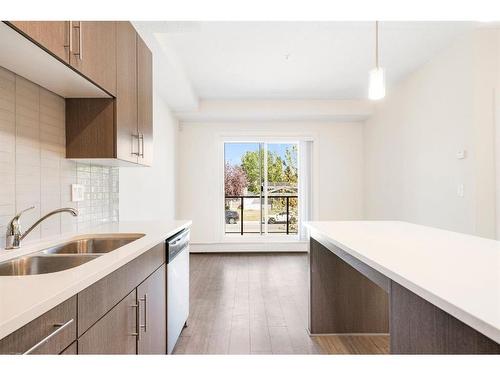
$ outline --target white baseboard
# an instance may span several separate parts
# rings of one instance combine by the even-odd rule
[[[316,334],[311,334],[308,328],[306,330],[309,336],[311,337],[330,336],[390,336],[390,334],[388,333],[334,333]]]
[[[256,243],[233,242],[223,243],[196,243],[190,242],[190,253],[212,253],[219,252],[223,253],[225,252],[229,253],[234,252],[308,252],[309,242],[278,242]]]

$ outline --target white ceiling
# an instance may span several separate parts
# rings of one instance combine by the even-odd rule
[[[158,58],[157,69],[163,70],[162,90],[170,106],[175,110],[188,110],[197,104],[198,99],[364,99],[367,95],[369,70],[374,66],[374,22],[136,22],[138,29],[152,44]],[[381,22],[380,27],[380,63],[386,70],[388,88],[424,63],[461,34],[476,26],[470,22]]]

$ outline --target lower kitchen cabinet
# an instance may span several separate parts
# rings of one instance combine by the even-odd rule
[[[78,340],[78,354],[166,354],[166,266],[162,265],[135,289],[83,334]]]
[[[78,354],[136,354],[137,350],[137,323],[136,325],[137,315],[136,292],[135,290],[129,294],[94,325],[78,339]]]
[[[64,355],[74,355],[78,354],[77,347],[77,341],[75,341],[62,352],[59,354]]]
[[[77,313],[76,314],[77,302],[75,295],[47,312],[6,337],[0,340],[0,354],[59,354],[72,343],[76,339]]]
[[[79,337],[100,319],[130,293],[134,290],[156,270],[164,264],[166,260],[166,256],[165,243],[162,242],[141,255],[85,289],[78,294],[78,335]]]
[[[24,326],[0,340],[0,354],[20,354],[28,352],[32,354],[167,354],[167,295],[166,242],[161,242],[144,253]]]
[[[78,295],[78,354],[166,354],[166,243],[162,242],[127,264],[82,291]]]
[[[167,321],[166,310],[166,268],[165,264],[150,276],[141,284],[137,287],[137,296],[139,308],[139,317],[138,354],[166,354],[167,349],[166,344],[167,344],[166,325]]]

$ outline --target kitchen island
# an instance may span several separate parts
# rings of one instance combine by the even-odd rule
[[[310,232],[310,314],[309,329],[311,335],[336,334],[381,334],[390,335],[390,349],[393,354],[461,354],[500,353],[500,242],[459,233],[402,222],[390,221],[355,221],[335,222],[306,222]]]

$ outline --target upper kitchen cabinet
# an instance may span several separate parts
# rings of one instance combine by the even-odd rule
[[[117,86],[116,109],[116,132],[117,158],[123,160],[138,163],[139,150],[138,109],[137,70],[137,34],[131,23],[123,21],[124,22],[117,22]]]
[[[138,97],[138,123],[141,146],[142,146],[139,157],[139,164],[151,165],[153,157],[153,115],[152,111],[153,105],[152,100],[152,56],[151,52],[141,38],[137,35],[137,75]]]
[[[130,22],[116,22],[116,96],[113,100],[101,99],[66,99],[66,157],[73,159],[91,159],[105,165],[152,165],[153,153],[152,72],[152,54],[144,42],[139,36]]]
[[[66,99],[66,157],[72,159],[86,159],[105,165],[153,165],[153,136],[152,53],[130,22],[100,21],[56,21],[50,22],[22,21],[6,22],[0,22],[0,65],[44,87]]]
[[[151,165],[153,156],[152,92],[152,54],[144,42],[139,36],[130,22],[117,22],[117,86],[116,109],[116,136],[117,158],[123,160],[145,165]]]
[[[54,55],[111,95],[116,97],[116,22],[112,21],[11,21],[10,25],[49,52]]]
[[[70,21],[70,37],[69,41],[70,47],[70,65],[76,69],[89,79],[115,97],[116,94],[116,22],[112,21]]]
[[[40,45],[63,61],[69,64],[70,52],[70,22],[66,21],[10,21],[11,25],[35,42]]]
[[[95,78],[90,79],[70,65],[70,52],[79,47],[74,42],[78,35],[71,37],[70,31],[73,23],[68,21],[4,21],[0,23],[0,66],[41,86],[65,98],[111,98],[112,88],[98,86],[94,83]],[[114,49],[111,54],[114,56]],[[84,51],[83,59],[86,56]]]

